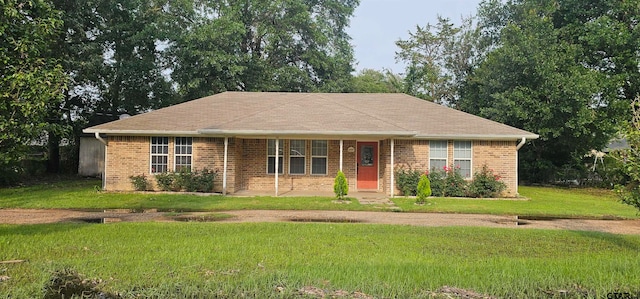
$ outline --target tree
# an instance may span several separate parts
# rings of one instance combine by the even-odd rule
[[[167,39],[168,23],[176,23],[179,17],[169,14],[167,3],[162,1],[64,0],[52,0],[56,9],[60,11],[63,22],[60,35],[56,37],[52,58],[60,61],[70,80],[69,87],[60,106],[54,107],[50,110],[51,122],[73,127],[73,134],[66,136],[58,136],[54,134],[49,136],[49,170],[57,173],[60,162],[60,137],[67,137],[71,149],[69,161],[77,162],[77,153],[81,131],[84,127],[116,119],[123,113],[133,115],[169,105],[176,102],[175,93],[167,76],[162,74],[166,69],[164,62],[162,42]],[[69,163],[70,169],[76,169],[74,163]]]
[[[580,158],[589,150],[602,148],[617,129],[616,125],[621,118],[620,101],[617,90],[622,86],[621,81],[588,63],[594,53],[590,52],[573,37],[566,37],[567,28],[558,21],[566,18],[562,11],[574,11],[569,5],[577,5],[577,2],[544,0],[516,0],[503,4],[498,1],[484,2],[480,9],[479,18],[486,49],[489,49],[485,59],[476,67],[466,80],[459,105],[462,110],[539,134],[540,138],[522,149],[520,155],[520,177],[525,180],[543,182],[552,180],[562,167],[581,168]],[[589,39],[590,35],[577,38]]]
[[[348,36],[345,30],[359,0],[270,0],[213,2],[196,0],[193,4],[193,19],[185,24],[184,33],[174,38],[170,44],[171,54],[174,58],[172,77],[177,84],[183,99],[192,99],[228,90],[245,91],[324,91],[329,92],[344,91],[348,88],[352,70],[353,55]]]
[[[625,175],[629,177],[629,183],[625,186],[617,185],[616,190],[623,203],[633,206],[640,210],[640,96],[633,101],[631,106],[633,112],[631,121],[627,122],[625,130],[625,135],[629,148],[621,150],[620,152],[614,153],[614,157],[622,164],[621,170]]]
[[[64,72],[57,60],[50,59],[51,43],[62,24],[58,13],[47,2],[39,0],[24,2],[12,0],[5,0],[0,8],[0,133],[0,171],[3,175],[0,182],[4,184],[9,176],[20,172],[17,162],[24,158],[28,151],[29,143],[46,134],[59,133],[64,128],[48,123],[48,113],[52,107],[57,107],[62,99],[66,81]]]
[[[401,49],[396,54],[396,60],[405,62],[407,65],[404,76],[404,92],[427,100],[451,106],[455,106],[459,98],[458,89],[472,68],[478,56],[477,52],[477,28],[474,27],[473,18],[463,19],[461,26],[456,26],[447,18],[438,17],[438,22],[434,25],[428,24],[424,27],[416,26],[416,32],[411,32],[408,40],[397,40],[396,45]]]
[[[352,79],[352,86],[349,91],[356,93],[399,93],[403,91],[403,83],[401,77],[392,73],[388,70],[384,70],[383,72],[371,69],[363,69]]]

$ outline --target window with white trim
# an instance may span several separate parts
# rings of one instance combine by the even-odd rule
[[[192,168],[192,137],[176,137],[175,139],[174,164],[174,171],[185,171],[190,172]]]
[[[150,173],[163,173],[168,171],[168,160],[169,138],[167,137],[151,137],[150,150]]]
[[[471,178],[472,172],[471,166],[472,152],[472,141],[454,141],[454,167],[459,170],[462,177],[467,178]]]
[[[305,174],[306,156],[306,140],[290,140],[289,145],[290,152],[289,155],[289,173],[291,174],[300,175]]]
[[[326,175],[328,166],[328,140],[312,140],[311,166],[311,174],[318,175]]]
[[[429,148],[429,168],[431,171],[436,170],[443,170],[447,166],[448,150],[448,141],[444,140],[445,141],[430,141]]]
[[[275,174],[275,165],[276,155],[275,140],[270,138],[267,142],[267,174]],[[283,175],[283,151],[284,153],[283,146],[283,140],[279,138],[278,147],[279,145],[278,160],[278,173]]]

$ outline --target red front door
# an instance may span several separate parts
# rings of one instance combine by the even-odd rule
[[[357,189],[363,189],[378,190],[378,142],[357,142]]]

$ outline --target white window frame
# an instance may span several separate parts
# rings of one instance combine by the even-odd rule
[[[266,150],[266,155],[267,157],[266,161],[265,170],[266,174],[268,174],[273,175],[275,171],[275,163],[274,166],[274,172],[270,172],[269,169],[269,158],[274,158],[274,161],[276,156],[274,152],[272,156],[269,152],[269,147],[270,143],[273,143],[273,147],[275,153],[275,151],[275,143],[276,139],[267,139]],[[282,139],[278,139],[279,147],[278,160],[283,162],[282,163],[282,167],[278,167],[278,175],[283,175],[284,173],[284,140]]]
[[[329,141],[327,140],[312,140],[311,143],[311,175],[327,175],[328,173],[328,165],[329,145]],[[315,158],[324,158],[325,160],[325,172],[323,173],[314,173],[313,168],[314,163],[313,162]],[[314,155],[314,143],[319,141],[325,143],[325,145],[326,155]]]
[[[306,173],[306,163],[307,159],[306,150],[307,141],[305,140],[301,140],[295,139],[293,140],[289,140],[289,158],[288,156],[289,162],[289,174],[292,175],[305,175]],[[303,169],[302,173],[293,173],[291,168],[292,166],[292,158],[302,158],[303,162]],[[302,152],[296,150],[294,154],[294,149],[293,145],[294,143],[298,143],[301,142],[303,146],[302,147]]]
[[[170,143],[169,141],[169,137],[156,136],[152,136],[149,140],[150,140],[150,155],[149,172],[152,174],[156,174],[163,173],[169,171],[169,163],[168,159],[169,155],[169,147]],[[153,163],[154,157],[158,157],[159,158],[163,157],[166,159],[166,163]],[[157,171],[155,166],[160,165],[165,167],[165,171]],[[157,142],[159,140],[166,141],[166,143],[154,143],[154,138]],[[158,151],[162,148],[166,148],[166,154],[160,150],[160,154]],[[156,152],[154,154],[154,148]]]
[[[469,161],[469,176],[467,177],[466,178],[463,174],[463,178],[468,179],[472,179],[473,177],[473,165],[472,161],[473,153],[473,142],[468,140],[457,140],[459,141],[454,141],[454,146],[453,150],[454,154],[454,167],[456,167],[456,162],[459,161]],[[456,148],[459,148],[459,146],[455,146],[460,143],[468,143],[469,145],[468,151],[469,153],[469,157],[464,157],[462,158],[456,157]]]
[[[445,140],[431,140],[429,144],[429,163],[428,168],[430,172],[432,169],[432,160],[442,160],[444,159],[445,163],[444,167],[448,167],[448,147],[449,141]],[[445,147],[445,155],[443,159],[443,157],[433,157],[433,150],[434,146],[432,145],[435,143],[444,143]],[[444,170],[442,169],[437,169],[440,170]]]
[[[173,171],[179,171],[178,166],[178,157],[186,157],[190,158],[188,165],[179,165],[182,166],[188,166],[188,173],[194,169],[193,164],[193,137],[174,137],[174,152],[173,167]],[[188,151],[186,153],[179,152],[178,147],[181,147]],[[190,141],[186,144],[182,144],[183,139],[185,141]],[[181,140],[180,144],[178,144],[178,140]]]

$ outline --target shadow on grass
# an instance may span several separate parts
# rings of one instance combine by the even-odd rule
[[[637,241],[633,241],[625,235],[614,234],[601,232],[585,231],[572,231],[580,236],[606,242],[631,251],[638,252],[640,251],[640,243]]]
[[[26,224],[22,225],[10,224],[4,224],[0,225],[0,236],[20,235],[27,236],[43,235],[61,232],[68,232],[72,230],[81,228],[90,224],[70,223],[57,223],[53,224],[50,223],[46,224]]]

